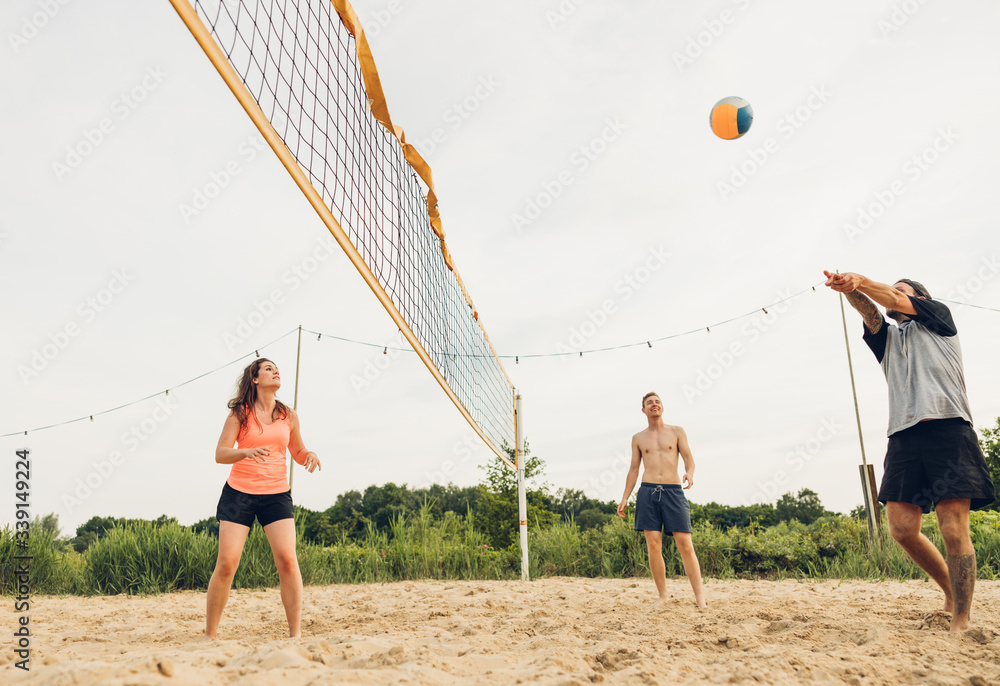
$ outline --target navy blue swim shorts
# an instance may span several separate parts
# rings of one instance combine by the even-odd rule
[[[639,488],[636,501],[636,509],[634,529],[638,531],[663,531],[672,535],[676,532],[690,533],[692,529],[690,515],[690,506],[680,484],[658,484],[642,482]]]

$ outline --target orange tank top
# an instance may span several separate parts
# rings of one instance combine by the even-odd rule
[[[227,481],[232,488],[248,494],[270,494],[283,493],[290,490],[287,475],[286,455],[290,436],[290,424],[288,418],[277,420],[268,425],[261,422],[260,426],[249,416],[247,425],[238,435],[236,448],[245,449],[265,447],[270,449],[270,454],[264,457],[260,463],[248,458],[234,463]]]

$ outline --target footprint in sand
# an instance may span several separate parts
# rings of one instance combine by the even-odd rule
[[[782,619],[771,621],[770,623],[765,629],[765,633],[769,634],[782,632],[799,628],[802,625],[794,620]]]
[[[981,627],[972,627],[963,633],[963,637],[967,637],[977,643],[984,645],[988,644],[994,641],[998,633],[989,628]]]
[[[939,610],[927,614],[923,617],[921,625],[919,627],[920,630],[933,630],[950,631],[951,617],[950,613]]]

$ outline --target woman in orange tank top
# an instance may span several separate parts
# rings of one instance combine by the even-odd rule
[[[216,451],[216,463],[233,465],[217,509],[219,524],[219,553],[207,594],[206,640],[214,640],[247,537],[255,519],[260,522],[271,546],[280,581],[282,598],[291,637],[300,636],[302,583],[296,555],[296,535],[289,484],[286,475],[286,451],[310,473],[321,466],[316,454],[306,449],[301,438],[297,413],[274,397],[281,384],[276,364],[262,357],[254,361],[243,372],[236,395],[228,404],[231,411],[226,420]]]

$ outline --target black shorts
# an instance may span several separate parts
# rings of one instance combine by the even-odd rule
[[[879,502],[902,502],[918,505],[926,515],[941,499],[970,499],[973,511],[989,505],[996,499],[995,489],[976,434],[970,424],[960,417],[922,422],[890,436],[884,466],[884,473],[878,496]]]
[[[226,483],[223,488],[217,508],[216,518],[220,521],[231,521],[251,528],[256,517],[262,527],[279,520],[290,519],[294,516],[290,491],[274,494],[249,494],[236,490]]]
[[[692,531],[690,515],[690,506],[680,484],[658,484],[642,482],[637,494],[634,530],[639,531],[664,531],[672,535],[676,532],[690,533]]]

